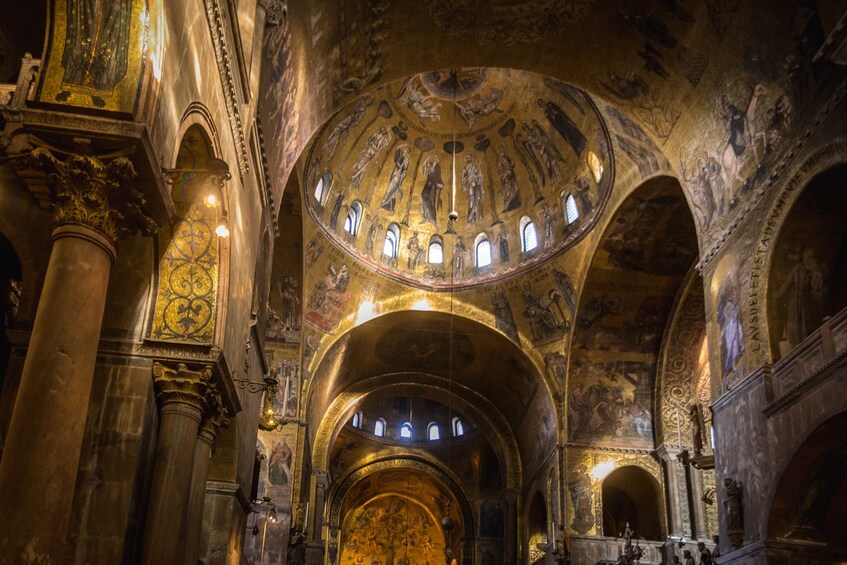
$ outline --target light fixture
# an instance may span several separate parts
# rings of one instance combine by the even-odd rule
[[[272,523],[277,523],[278,519],[277,514],[275,508],[275,506],[273,506],[270,511],[268,515],[268,520]]]
[[[215,230],[216,235],[221,238],[229,238],[230,232],[228,222],[225,215],[220,221],[217,226]]]
[[[210,208],[214,208],[218,206],[218,200],[215,194],[210,194],[206,196],[205,201],[206,206]]]
[[[611,461],[606,461],[598,463],[594,466],[590,472],[590,476],[596,481],[602,480],[608,476],[615,468],[615,463]]]

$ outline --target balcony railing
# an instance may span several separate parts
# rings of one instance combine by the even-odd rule
[[[16,84],[0,84],[0,106],[8,106],[18,108],[24,107],[27,100],[33,100],[38,77],[41,66],[41,60],[32,57],[28,52],[21,60],[21,67]]]
[[[782,359],[775,364],[772,370],[773,398],[775,402],[785,398],[800,389],[803,385],[812,381],[814,377],[822,373],[828,366],[845,355],[847,348],[847,307],[833,317],[825,319],[821,327],[811,334]]]

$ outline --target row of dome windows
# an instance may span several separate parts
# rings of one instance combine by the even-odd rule
[[[431,421],[427,427],[427,439],[431,441],[441,440],[440,428],[437,423]],[[379,418],[374,422],[373,433],[379,437],[385,437],[387,424],[383,418]],[[454,438],[464,435],[464,427],[460,418],[454,417],[452,420],[452,430]],[[406,439],[412,439],[413,427],[411,423],[407,422],[400,427],[400,437]],[[363,429],[364,423],[363,414],[360,410],[352,418],[352,426],[359,429]]]
[[[538,246],[538,235],[534,222],[527,216],[523,216],[520,221],[521,249],[523,253],[534,251]],[[382,251],[383,255],[390,258],[395,258],[399,255],[400,241],[400,228],[395,222],[387,227]],[[491,245],[487,236],[483,232],[477,236],[475,243],[475,264],[478,268],[490,266],[492,262]],[[344,224],[343,229],[352,236],[357,236],[363,215],[362,204],[358,201],[354,201],[349,208]],[[444,257],[443,248],[443,241],[440,235],[433,235],[428,246],[427,260],[429,264],[438,265],[443,264]],[[571,193],[563,192],[562,201],[566,225],[574,224],[579,218],[579,211],[575,199]],[[327,172],[319,181],[314,195],[317,200],[322,203],[328,189],[329,181]]]

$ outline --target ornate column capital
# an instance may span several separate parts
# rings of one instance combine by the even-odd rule
[[[189,405],[202,413],[207,409],[207,395],[211,385],[212,367],[204,365],[200,370],[191,370],[183,363],[178,363],[174,369],[160,362],[156,361],[153,365],[153,380],[157,398],[162,406],[173,403]]]
[[[38,147],[31,152],[31,159],[40,165],[48,174],[48,181],[53,198],[54,228],[70,225],[86,227],[102,235],[114,246],[120,238],[139,232],[149,236],[156,232],[156,222],[148,215],[147,202],[142,194],[129,186],[127,181],[137,175],[132,164],[126,157],[118,157],[105,161],[91,155],[71,154],[61,161],[49,149]]]
[[[225,427],[229,419],[230,415],[228,410],[224,405],[222,396],[215,385],[210,385],[205,398],[206,407],[200,427],[200,435],[213,444],[221,427]]]
[[[315,477],[315,482],[316,488],[321,489],[325,491],[329,488],[331,480],[331,473],[327,470],[322,470],[313,470],[313,474]]]

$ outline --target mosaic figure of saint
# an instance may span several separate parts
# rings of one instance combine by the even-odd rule
[[[402,199],[403,195],[402,188],[402,184],[408,171],[410,159],[411,147],[407,144],[403,144],[395,150],[394,161],[394,167],[392,171],[386,193],[380,205],[381,208],[390,212],[394,212],[397,199]]]
[[[381,126],[378,130],[369,136],[364,147],[352,169],[351,180],[351,187],[358,188],[361,182],[362,177],[366,169],[378,154],[389,145],[390,137],[388,130],[385,126]]]
[[[328,139],[324,146],[325,151],[331,155],[335,151],[337,147],[343,144],[352,128],[358,125],[364,115],[367,108],[373,101],[373,97],[369,95],[358,100],[354,106],[353,110],[338,123],[329,135]]]
[[[578,157],[582,155],[587,140],[577,126],[564,111],[561,107],[550,101],[545,102],[542,98],[537,98],[537,105],[544,110],[547,119],[559,133],[572,149]]]
[[[435,224],[437,219],[437,212],[442,206],[441,192],[444,186],[441,175],[440,157],[436,154],[432,154],[424,163],[423,168],[423,172],[425,176],[425,183],[421,195],[421,206],[422,222],[427,222]]]
[[[718,320],[720,331],[722,373],[724,377],[728,375],[733,371],[744,352],[744,339],[739,300],[735,286],[729,278],[724,281],[718,300]]]
[[[514,162],[508,154],[504,145],[501,141],[497,146],[497,161],[498,173],[501,183],[501,192],[503,200],[503,212],[508,212],[521,206],[521,198],[514,170]]]
[[[465,166],[462,173],[461,180],[463,189],[468,195],[469,200],[467,217],[470,224],[475,224],[483,219],[483,209],[482,200],[484,195],[483,178],[482,171],[471,154],[467,154]]]
[[[62,81],[62,91],[55,96],[58,102],[68,101],[72,90],[82,90],[90,94],[94,106],[105,107],[104,96],[109,96],[126,74],[128,61],[130,29],[133,0],[69,0],[67,4],[67,32],[62,59],[64,74]]]
[[[526,135],[529,148],[534,155],[536,160],[542,165],[542,171],[551,182],[555,182],[561,179],[561,171],[559,166],[559,162],[564,162],[563,158],[553,142],[537,121],[533,119],[530,124],[523,122],[522,129]],[[545,176],[542,173],[542,184],[546,184]]]

